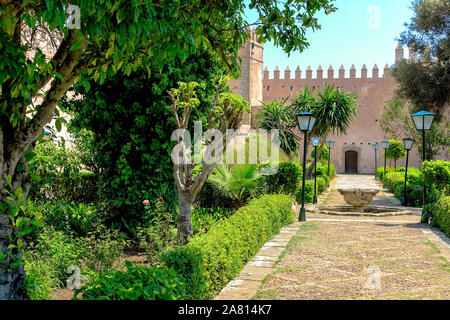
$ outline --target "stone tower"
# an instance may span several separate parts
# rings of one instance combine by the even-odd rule
[[[241,77],[235,80],[231,80],[229,84],[232,91],[239,94],[250,103],[251,113],[250,115],[244,117],[244,123],[251,124],[252,115],[253,115],[261,108],[263,99],[262,87],[263,79],[263,45],[257,42],[257,37],[254,29],[249,28],[248,32],[250,33],[250,40],[240,49],[239,54],[242,60],[241,65]]]

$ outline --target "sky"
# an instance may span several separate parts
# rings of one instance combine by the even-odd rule
[[[264,68],[267,66],[271,72],[270,77],[274,77],[272,72],[277,65],[281,71],[280,77],[284,79],[284,71],[286,66],[290,66],[292,78],[297,65],[302,69],[302,75],[304,79],[306,69],[310,65],[313,71],[313,75],[315,79],[317,67],[321,65],[324,70],[324,76],[331,63],[335,71],[335,75],[342,64],[346,70],[346,77],[348,77],[351,65],[355,64],[359,78],[361,66],[366,63],[369,77],[375,63],[379,66],[380,77],[386,64],[390,66],[395,62],[395,49],[399,42],[395,40],[405,28],[404,23],[409,22],[413,14],[411,7],[411,0],[336,0],[335,5],[339,10],[326,16],[322,11],[318,16],[322,29],[314,31],[308,31],[306,36],[311,46],[302,52],[291,52],[290,57],[280,48],[275,46],[271,43],[264,43]],[[250,21],[256,20],[256,15],[248,10],[247,15]],[[408,51],[405,46],[405,57],[408,58]]]

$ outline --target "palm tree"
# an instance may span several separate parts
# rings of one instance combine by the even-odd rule
[[[237,165],[217,165],[212,174],[207,180],[217,192],[233,201],[234,205],[236,209],[242,207],[250,197],[256,194],[256,193],[260,187],[261,176],[258,170],[257,164],[239,164]]]
[[[286,105],[287,98],[283,100],[274,100],[271,102],[263,105],[261,112],[256,116],[261,128],[266,130],[279,129],[279,135],[280,149],[290,156],[290,157],[295,156],[298,149],[298,138],[293,131],[297,127],[295,113],[293,107],[289,105]]]
[[[335,90],[334,85],[325,84],[324,88],[318,92],[316,97],[312,96],[314,92],[306,87],[297,97],[292,104],[297,112],[311,112],[316,118],[316,122],[310,136],[318,135],[325,141],[329,133],[345,134],[350,125],[351,119],[357,113],[356,106],[357,101],[355,94],[350,92],[342,92],[339,88]],[[314,166],[314,159],[306,174],[307,177],[310,177]],[[317,154],[319,159],[324,145],[324,144],[321,144]]]

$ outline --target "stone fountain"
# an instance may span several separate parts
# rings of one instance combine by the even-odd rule
[[[345,202],[354,207],[363,207],[369,205],[372,201],[374,196],[378,194],[380,190],[378,189],[367,189],[354,188],[350,189],[338,189],[338,192],[343,195]]]
[[[348,205],[339,205],[335,206],[323,205],[315,208],[314,211],[319,213],[328,215],[347,216],[386,216],[409,215],[413,213],[409,210],[401,207],[379,206],[370,205],[373,199],[380,191],[378,188],[364,188],[352,187],[350,188],[340,188],[336,190],[341,194]]]

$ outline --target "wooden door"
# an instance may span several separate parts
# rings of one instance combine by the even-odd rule
[[[358,173],[358,153],[355,151],[346,151],[345,154],[345,173]]]

